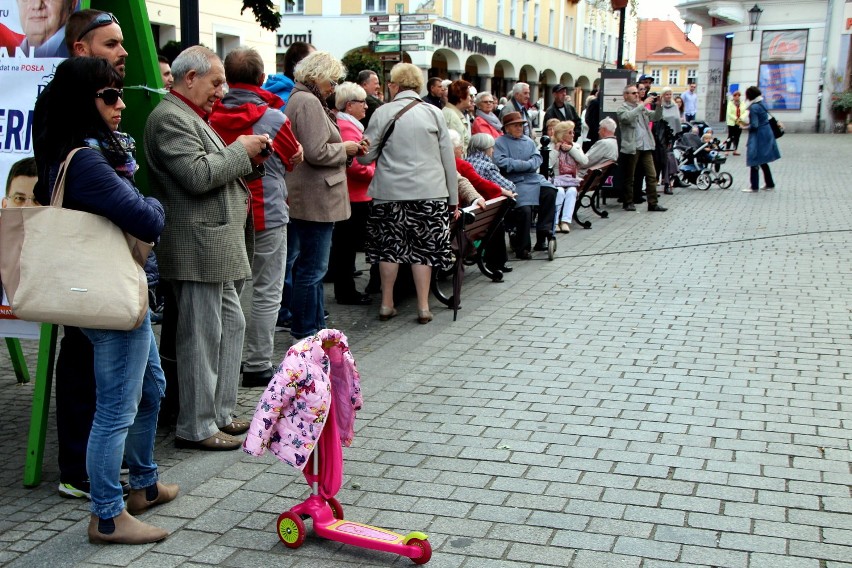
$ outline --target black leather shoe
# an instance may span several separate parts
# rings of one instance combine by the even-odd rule
[[[546,251],[547,249],[547,244],[545,243],[536,243],[533,248],[534,251]]]
[[[274,370],[270,368],[262,371],[244,371],[243,373],[242,386],[246,388],[263,387],[267,386],[274,375]]]
[[[521,251],[516,254],[516,258],[519,260],[530,260],[532,257],[530,252],[528,251]]]
[[[667,208],[663,207],[659,205],[650,205],[649,204],[648,211],[652,211],[661,212],[667,211]]]
[[[638,199],[634,199],[634,204],[641,204],[646,202],[646,199],[642,198],[636,198]]]
[[[513,267],[508,264],[504,264],[500,269],[501,272],[505,273],[509,273],[513,271]]]
[[[635,206],[631,205],[624,205],[623,208],[623,210],[628,211],[636,211],[636,210]]]
[[[337,298],[335,303],[342,305],[359,305],[364,306],[372,304],[372,298],[367,294],[358,294],[351,297]]]

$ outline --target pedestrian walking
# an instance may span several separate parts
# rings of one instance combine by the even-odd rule
[[[728,144],[726,150],[733,150],[733,155],[739,156],[738,147],[743,127],[747,127],[749,123],[748,113],[744,104],[741,100],[741,92],[738,90],[732,94],[731,99],[728,103],[726,113],[726,122],[728,129]]]
[[[748,109],[749,119],[749,137],[747,143],[747,165],[750,169],[750,186],[741,190],[745,192],[758,192],[759,178],[759,170],[763,171],[765,185],[761,189],[772,190],[776,187],[768,164],[781,158],[772,128],[769,123],[769,113],[763,101],[760,90],[755,86],[750,86],[746,91],[746,98],[749,103]]]

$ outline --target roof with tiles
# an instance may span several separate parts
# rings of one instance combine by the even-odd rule
[[[649,61],[697,61],[699,57],[699,48],[693,43],[685,39],[684,33],[675,22],[655,19],[640,20],[638,24],[636,55],[636,62]]]

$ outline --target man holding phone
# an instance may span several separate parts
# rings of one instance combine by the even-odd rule
[[[639,99],[639,89],[631,83],[623,91],[624,102],[617,112],[618,119],[622,129],[622,134],[619,164],[624,182],[622,201],[624,210],[635,211],[634,200],[634,177],[637,167],[641,167],[645,177],[648,206],[648,211],[662,212],[668,210],[658,204],[658,195],[656,189],[656,172],[653,159],[655,144],[648,122],[662,119],[662,106],[656,106],[656,97],[648,96],[643,105]],[[646,109],[645,104],[657,108],[652,112]]]

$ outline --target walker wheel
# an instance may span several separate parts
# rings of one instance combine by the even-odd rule
[[[408,540],[406,544],[416,546],[420,548],[422,552],[418,557],[412,559],[413,563],[419,565],[426,564],[431,559],[432,553],[431,545],[429,544],[428,540],[422,540],[417,538],[413,538]]]
[[[547,244],[547,248],[548,260],[550,261],[554,260],[557,247],[557,242],[555,236],[549,239]]]
[[[286,511],[280,514],[277,523],[277,530],[279,538],[286,547],[294,549],[299,548],[304,542],[306,535],[306,529],[304,523],[300,517],[291,511]]]
[[[334,518],[339,520],[344,519],[344,515],[343,508],[340,502],[336,498],[332,497],[326,500],[331,510],[332,514]]]

